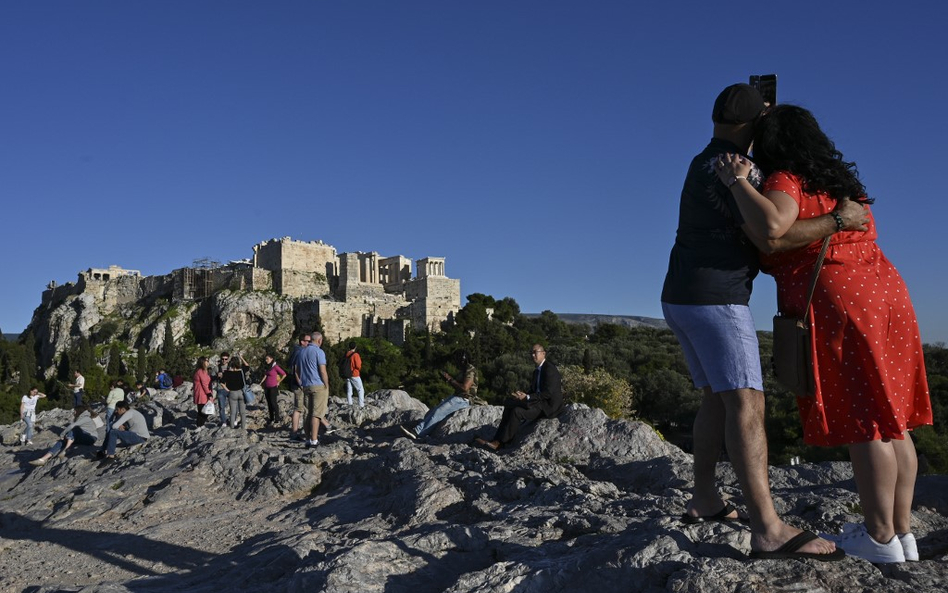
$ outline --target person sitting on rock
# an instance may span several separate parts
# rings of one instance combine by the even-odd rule
[[[106,427],[107,433],[114,418],[115,408],[118,402],[126,399],[126,395],[124,391],[121,387],[118,380],[113,380],[110,384],[110,390],[106,397]]]
[[[125,399],[131,403],[139,402],[150,397],[150,394],[147,388],[142,381],[137,381],[135,385],[135,389],[127,394]]]
[[[161,369],[156,375],[155,385],[156,389],[163,390],[171,389],[173,384],[171,377],[168,375],[164,369]]]
[[[534,344],[530,353],[536,366],[533,375],[529,392],[517,391],[505,400],[503,416],[493,439],[489,441],[480,438],[474,439],[477,444],[495,452],[513,440],[521,426],[539,418],[555,418],[563,411],[564,403],[561,376],[556,366],[546,360],[546,350],[539,344]]]
[[[107,460],[114,459],[116,448],[119,443],[128,446],[144,443],[150,436],[145,417],[139,412],[131,408],[127,401],[122,400],[116,404],[115,412],[119,417],[112,425],[102,449],[99,454],[100,457],[104,456]],[[126,424],[128,429],[123,429]]]
[[[44,466],[50,458],[57,456],[61,451],[64,456],[73,444],[89,446],[94,446],[98,438],[98,433],[96,425],[90,410],[87,406],[81,405],[74,408],[74,421],[64,429],[61,439],[55,443],[49,451],[40,458],[29,462],[33,466]]]
[[[441,373],[443,378],[455,389],[456,393],[444,399],[435,407],[428,411],[424,419],[413,427],[399,426],[405,435],[412,439],[417,439],[428,435],[434,428],[438,424],[456,412],[469,407],[477,392],[477,370],[469,361],[469,354],[465,351],[460,351],[456,354],[459,373],[456,379],[446,372]]]

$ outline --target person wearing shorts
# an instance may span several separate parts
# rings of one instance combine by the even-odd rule
[[[776,514],[769,486],[762,378],[755,324],[748,306],[753,282],[759,270],[757,249],[744,233],[744,221],[726,185],[717,180],[714,164],[721,153],[747,154],[753,137],[755,122],[766,106],[758,91],[747,84],[735,84],[724,89],[716,99],[712,113],[714,132],[710,144],[692,160],[682,189],[677,232],[661,297],[665,319],[681,344],[694,384],[705,393],[693,425],[694,489],[681,521],[691,524],[705,520],[738,520],[738,512],[722,498],[715,484],[716,465],[724,445],[746,499],[751,530],[751,558],[811,557],[818,560],[838,560],[845,556],[831,542],[786,524]],[[806,237],[806,245],[836,230],[823,222],[804,221],[805,225],[774,247],[782,249],[790,248]]]
[[[324,338],[320,332],[314,332],[309,336],[310,342],[296,351],[294,361],[294,371],[304,396],[304,400],[299,408],[306,408],[306,423],[303,425],[309,428],[309,437],[307,441],[307,446],[312,447],[318,446],[318,436],[320,423],[326,418],[328,410],[328,393],[329,385],[325,354],[320,347]]]

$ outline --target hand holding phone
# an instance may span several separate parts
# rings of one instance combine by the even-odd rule
[[[758,90],[768,107],[774,107],[777,103],[777,74],[768,74],[766,75],[753,75],[749,77],[749,84]]]

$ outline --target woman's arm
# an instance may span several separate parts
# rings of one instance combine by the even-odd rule
[[[760,194],[747,179],[752,167],[751,161],[740,155],[728,153],[719,156],[715,169],[720,179],[730,190],[744,219],[743,231],[753,240],[769,241],[779,239],[791,228],[799,213],[799,208],[795,200],[786,193],[778,191],[768,191],[766,195]]]
[[[751,168],[750,162],[737,155],[727,154],[720,157],[716,170],[721,181],[729,186],[745,222],[742,229],[760,251],[767,254],[801,248],[842,230],[851,231],[868,231],[869,213],[865,206],[847,199],[839,200],[833,213],[802,220],[798,219],[799,208],[794,199],[784,192],[770,190],[763,196],[745,179]]]

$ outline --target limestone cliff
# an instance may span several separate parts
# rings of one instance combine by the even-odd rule
[[[121,452],[118,463],[104,466],[92,459],[93,449],[81,450],[38,469],[26,464],[53,441],[69,413],[58,411],[41,413],[35,448],[0,449],[0,573],[4,590],[43,592],[250,591],[329,592],[657,592],[704,593],[817,591],[845,593],[943,591],[948,583],[948,478],[924,475],[919,481],[912,521],[923,561],[878,567],[852,557],[836,563],[747,560],[749,532],[741,523],[684,525],[678,520],[688,498],[692,459],[639,422],[610,420],[598,410],[572,405],[560,419],[537,422],[500,455],[469,446],[473,436],[490,436],[502,410],[491,406],[472,407],[449,418],[427,442],[414,442],[402,437],[397,424],[420,418],[426,407],[399,390],[370,393],[366,410],[353,412],[338,399],[331,405],[330,418],[337,429],[312,450],[288,439],[286,427],[263,429],[263,410],[251,411],[251,432],[217,427],[195,432],[189,385],[159,394],[143,409],[161,425],[145,445]],[[849,463],[770,468],[777,510],[791,523],[820,531],[838,531],[843,523],[860,520]],[[723,490],[738,507],[743,503],[732,472],[725,463],[718,473]],[[0,427],[4,444],[16,438],[17,427]],[[291,394],[283,393],[280,404],[288,408]]]
[[[141,347],[153,353],[163,344],[168,319],[175,342],[188,341],[213,349],[230,348],[239,343],[265,338],[271,347],[286,345],[297,331],[312,331],[320,320],[325,336],[333,343],[351,337],[381,337],[397,344],[403,342],[408,326],[437,330],[460,309],[460,280],[445,277],[445,258],[418,259],[415,278],[411,276],[411,260],[402,256],[382,257],[374,251],[337,254],[335,248],[320,241],[304,242],[285,238],[268,240],[253,246],[253,259],[234,261],[224,265],[204,259],[195,261],[194,267],[177,269],[166,275],[144,277],[137,271],[114,266],[80,272],[77,281],[61,285],[51,281],[26,331],[33,334],[38,350],[37,361],[49,377],[63,353],[72,350],[83,337],[99,344],[117,339],[129,349]]]

